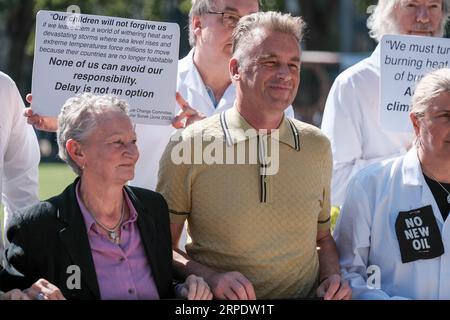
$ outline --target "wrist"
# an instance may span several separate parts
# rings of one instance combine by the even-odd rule
[[[185,285],[185,283],[179,283],[177,284],[176,284],[174,288],[175,294],[176,297],[179,298],[183,298],[182,290],[184,289]]]
[[[342,276],[340,272],[335,272],[337,273],[333,273],[323,277],[324,278],[319,278],[319,286],[324,282],[330,278],[331,277],[335,275],[339,276],[339,278],[342,278]]]

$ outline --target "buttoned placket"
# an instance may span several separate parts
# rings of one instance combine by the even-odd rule
[[[260,203],[270,203],[272,195],[271,189],[272,183],[272,175],[268,174],[269,159],[268,154],[270,150],[268,148],[268,141],[272,138],[266,134],[258,134],[257,138],[258,140],[258,160],[259,164],[260,184]]]

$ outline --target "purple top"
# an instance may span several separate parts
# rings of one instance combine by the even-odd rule
[[[76,195],[87,230],[88,237],[97,277],[100,294],[102,300],[134,300],[159,299],[159,295],[152,275],[151,268],[144,250],[137,224],[137,212],[125,191],[123,193],[130,212],[128,219],[123,222],[121,228],[120,244],[114,244],[104,235],[98,231],[101,227],[97,225],[93,217],[85,206],[80,197],[79,188],[80,183],[78,183],[76,189]]]

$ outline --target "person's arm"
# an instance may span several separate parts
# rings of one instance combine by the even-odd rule
[[[6,246],[4,254],[4,269],[0,271],[0,290],[5,291],[16,289],[23,290],[32,286],[33,283],[38,280],[31,276],[35,273],[33,270],[38,264],[34,257],[38,256],[37,253],[40,252],[39,248],[35,247],[36,241],[33,241],[30,237],[30,228],[23,218],[26,213],[21,211],[20,214],[14,215],[11,220],[7,233],[8,246]]]
[[[255,300],[256,298],[253,286],[247,278],[237,271],[220,273],[212,269],[193,260],[185,253],[178,248],[178,243],[184,224],[171,224],[173,255],[173,263],[175,274],[179,277],[185,278],[192,274],[202,277],[208,284],[212,291],[215,298],[217,299],[240,300]]]
[[[190,163],[174,163],[172,156],[172,152],[174,148],[181,148],[186,143],[187,150],[191,150],[191,146],[190,140],[182,141],[178,141],[177,135],[172,137],[163,154],[160,163],[158,177],[158,182],[156,190],[162,194],[168,205],[170,215],[173,256],[173,263],[175,276],[179,278],[184,279],[192,274],[202,277],[206,281],[213,292],[215,298],[222,299],[255,299],[253,287],[248,279],[238,272],[217,273],[216,271],[201,264],[195,261],[185,253],[178,249],[178,243],[186,220],[189,216],[191,208],[191,187],[193,183],[190,179],[193,175],[192,170],[194,170]]]
[[[317,236],[317,245],[318,251],[320,272],[319,273],[319,286],[317,290],[317,295],[324,298],[326,300],[350,300],[352,295],[350,287],[347,281],[341,277],[339,266],[339,261],[337,249],[334,241],[329,230],[319,230]]]
[[[348,280],[352,289],[354,299],[368,300],[403,299],[408,298],[398,296],[392,297],[380,288],[375,288],[368,286],[367,279],[367,268],[370,263],[369,258],[371,235],[373,208],[370,202],[370,197],[366,192],[365,188],[354,178],[349,185],[347,196],[345,200],[333,234],[340,256],[340,265],[344,278]],[[383,235],[376,235],[379,237]]]
[[[175,289],[177,296],[189,300],[210,300],[214,297],[208,285],[203,278],[195,275],[189,275],[186,279],[184,283],[177,285]]]
[[[351,290],[347,281],[342,279],[339,270],[339,259],[335,243],[331,235],[330,230],[330,183],[332,171],[332,158],[330,144],[327,138],[323,137],[323,141],[317,141],[316,147],[321,149],[316,151],[322,153],[322,158],[320,162],[322,165],[320,172],[321,178],[321,185],[323,186],[322,199],[320,199],[321,209],[318,216],[317,226],[316,245],[318,251],[319,269],[319,286],[316,292],[318,297],[322,297],[327,300],[334,299],[351,299]]]
[[[0,291],[0,300],[66,300],[59,289],[48,281],[44,279],[40,279],[29,288],[24,290],[14,289],[4,293]]]
[[[13,289],[13,290],[6,292],[5,293],[0,291],[0,300],[30,300],[29,296],[24,292],[18,289]]]
[[[66,300],[59,288],[54,285],[45,279],[40,279],[34,283],[31,287],[22,292],[26,293],[29,299],[38,300]]]

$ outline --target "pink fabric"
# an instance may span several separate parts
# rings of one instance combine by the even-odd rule
[[[126,201],[130,209],[130,216],[122,225],[121,230],[120,245],[115,244],[108,239],[106,235],[101,234],[99,231],[101,227],[97,225],[94,219],[81,200],[79,192],[79,183],[76,188],[76,195],[84,220],[86,226],[101,297],[102,300],[151,300],[160,299],[157,290],[143,245],[137,224],[137,213],[128,196],[125,191],[123,191]]]

